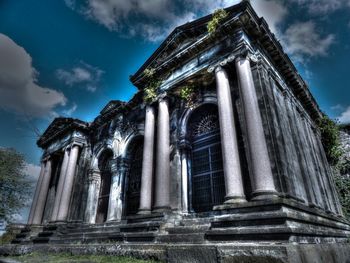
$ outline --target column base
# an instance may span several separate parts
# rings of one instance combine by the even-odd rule
[[[152,211],[152,213],[156,213],[169,212],[171,211],[171,207],[169,206],[161,206],[159,207],[154,207]]]
[[[140,210],[136,213],[139,215],[146,215],[151,214],[151,210],[149,209],[138,209]]]
[[[242,203],[247,202],[246,198],[244,197],[246,196],[225,196],[224,200],[225,198],[224,204],[229,204]]]
[[[270,200],[279,197],[277,192],[272,190],[270,191],[261,190],[257,190],[252,193],[252,201],[265,200]]]

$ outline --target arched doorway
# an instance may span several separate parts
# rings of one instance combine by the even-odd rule
[[[111,179],[112,175],[111,170],[111,165],[113,154],[111,150],[106,150],[106,151],[102,153],[99,159],[98,164],[100,172],[101,179],[97,210],[96,219],[96,223],[103,223],[106,221],[107,217],[109,201],[110,190],[111,184]]]
[[[225,192],[225,187],[223,167],[221,147],[220,131],[217,106],[213,104],[206,104],[195,110],[190,117],[188,123],[188,135],[191,145],[191,177],[192,209],[196,212],[204,212],[212,210],[213,206],[221,204],[224,202]]]
[[[141,179],[142,171],[143,149],[143,137],[139,137],[134,139],[134,141],[130,145],[128,150],[128,154],[129,168],[126,183],[126,215],[132,215],[137,213],[139,208],[140,200]]]

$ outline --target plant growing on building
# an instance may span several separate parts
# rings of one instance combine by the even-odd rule
[[[212,18],[208,23],[207,26],[208,33],[211,35],[214,34],[222,22],[228,15],[228,13],[223,9],[218,9],[213,13]]]
[[[330,119],[328,116],[324,115],[323,117],[319,119],[318,124],[318,126],[321,132],[321,137],[322,143],[324,147],[328,161],[333,166],[337,166],[343,153],[343,151],[341,147],[339,133],[339,128],[336,122]]]
[[[148,68],[144,70],[144,74],[146,78],[148,83],[146,87],[144,89],[144,96],[143,98],[145,103],[152,103],[156,100],[157,96],[158,90],[162,82],[163,81],[161,81],[155,77],[155,69],[151,68]]]
[[[182,87],[179,94],[181,99],[185,101],[187,106],[189,107],[193,107],[194,103],[194,86],[192,85],[188,85],[183,87]]]
[[[144,101],[147,103],[152,103],[156,100],[157,96],[157,92],[161,84],[161,81],[155,80],[153,80],[149,82],[147,87],[144,90]]]

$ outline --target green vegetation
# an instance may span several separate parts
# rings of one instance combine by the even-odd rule
[[[346,176],[343,175],[337,172],[336,172],[334,176],[334,179],[339,198],[342,206],[344,215],[349,219],[350,219],[350,177]]]
[[[144,70],[144,74],[148,82],[148,84],[146,88],[145,86],[144,93],[144,102],[147,103],[152,103],[156,100],[158,92],[158,90],[162,82],[163,81],[161,81],[155,77],[155,69],[151,68],[148,68]]]
[[[104,255],[73,255],[66,253],[49,254],[49,253],[32,253],[21,256],[11,257],[11,259],[24,263],[44,262],[49,263],[68,263],[72,262],[77,263],[151,263],[157,261],[145,260],[140,260],[128,257],[123,257]]]
[[[218,9],[213,13],[212,18],[208,23],[207,26],[208,33],[211,35],[214,34],[222,22],[228,15],[228,13],[223,9]]]
[[[30,193],[31,183],[28,176],[25,172],[25,164],[24,156],[12,149],[0,148],[0,219],[3,219],[7,221],[11,221],[14,214],[18,213],[21,208],[27,205]]]
[[[318,122],[318,125],[321,132],[321,135],[322,143],[324,147],[326,154],[328,160],[331,165],[337,167],[338,164],[343,153],[343,151],[341,147],[339,135],[339,128],[336,122],[330,119],[328,116],[324,115]]]
[[[187,107],[191,107],[190,108],[194,106],[194,98],[195,94],[194,91],[195,87],[192,85],[186,85],[188,86],[184,86],[180,89],[179,96],[183,101],[185,101]]]
[[[11,230],[12,229],[8,230],[0,237],[0,245],[10,244],[13,239],[15,238],[16,234],[16,232]]]
[[[325,115],[319,120],[318,125],[321,132],[322,143],[324,147],[326,154],[328,160],[330,164],[335,170],[334,175],[334,179],[336,188],[343,210],[344,215],[350,219],[350,178],[346,175],[350,173],[350,160],[344,156],[344,151],[341,146],[340,139],[339,126],[336,121],[331,120],[328,116]]]

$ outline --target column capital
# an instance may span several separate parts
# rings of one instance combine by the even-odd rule
[[[161,93],[158,97],[158,103],[163,101],[168,103],[169,101],[169,97],[167,93],[165,92],[163,93]]]
[[[226,58],[222,60],[218,61],[212,65],[208,67],[207,71],[210,73],[215,73],[221,70],[224,70],[223,67],[227,66],[227,65],[235,60],[236,57],[233,53]]]
[[[118,167],[119,168],[123,169],[128,168],[129,164],[129,162],[128,158],[120,156],[116,158],[117,163]]]
[[[112,160],[111,167],[111,171],[113,174],[117,173],[119,169],[118,158],[117,156],[117,158],[113,158]]]
[[[70,149],[71,148],[75,146],[79,146],[77,147],[82,148],[84,147],[84,143],[79,141],[72,141],[70,145]]]
[[[89,169],[88,172],[88,180],[90,183],[93,182],[99,182],[100,180],[100,171],[97,169]]]
[[[188,141],[186,137],[180,137],[179,142],[179,146],[180,150],[187,150],[191,149],[191,145],[189,141]]]
[[[259,60],[258,56],[252,52],[248,49],[242,49],[239,54],[235,57],[235,61],[238,62],[242,60],[248,60],[248,61],[253,63],[257,63]]]

